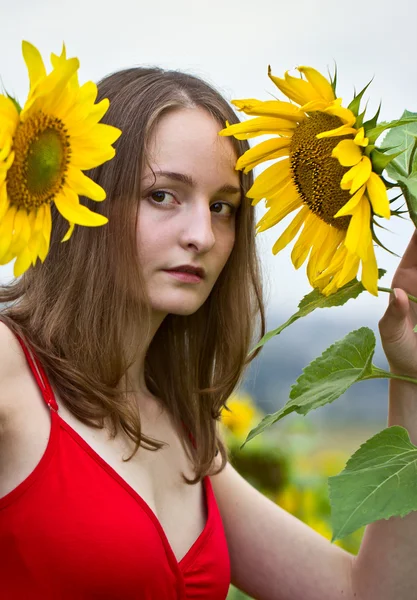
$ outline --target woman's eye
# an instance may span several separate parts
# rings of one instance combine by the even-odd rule
[[[169,200],[174,198],[173,194],[170,193],[165,191],[160,190],[160,191],[151,192],[150,197],[155,203],[160,204],[168,204],[172,203]]]
[[[221,214],[225,216],[230,216],[234,214],[235,210],[235,208],[231,205],[227,203],[221,202],[216,202],[211,205],[211,209],[218,214]],[[226,210],[221,210],[224,209]]]

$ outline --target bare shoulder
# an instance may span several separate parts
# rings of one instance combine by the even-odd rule
[[[4,422],[13,412],[16,404],[15,399],[15,391],[17,387],[19,379],[25,367],[26,360],[24,356],[23,351],[16,337],[10,329],[0,320],[0,422]]]

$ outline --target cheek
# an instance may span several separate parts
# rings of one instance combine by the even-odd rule
[[[219,268],[222,269],[227,262],[233,249],[235,241],[235,235],[234,231],[222,238],[218,245],[218,256]]]

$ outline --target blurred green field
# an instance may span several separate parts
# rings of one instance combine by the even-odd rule
[[[356,451],[363,442],[376,433],[378,426],[373,431],[369,428],[354,427],[333,429],[324,429],[312,424],[308,417],[292,416],[272,427],[253,439],[241,451],[240,447],[251,429],[261,420],[262,415],[248,395],[240,394],[232,397],[227,403],[232,412],[223,411],[222,420],[224,437],[230,452],[230,459],[235,468],[254,486],[283,508],[303,521],[324,537],[331,540],[330,507],[328,493],[328,477],[339,473],[344,467],[348,458]],[[363,533],[363,529],[335,543],[352,553],[357,554]],[[227,600],[240,600],[250,598],[231,585]]]

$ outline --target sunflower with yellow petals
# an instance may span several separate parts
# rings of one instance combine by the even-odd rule
[[[74,225],[101,226],[108,222],[107,218],[90,210],[79,203],[79,194],[96,201],[103,201],[106,196],[104,189],[87,177],[82,171],[93,168],[113,158],[115,151],[112,145],[121,133],[119,129],[99,122],[107,111],[109,104],[108,98],[96,103],[98,88],[92,81],[79,86],[77,74],[80,62],[75,58],[66,59],[65,46],[60,56],[51,55],[52,70],[48,75],[39,51],[27,42],[23,42],[22,47],[24,59],[29,73],[30,89],[26,103],[21,110],[17,101],[6,95],[0,95],[0,264],[5,264],[16,258],[14,266],[14,274],[17,278],[39,259],[43,262],[49,250],[52,223],[51,216],[52,201],[61,215],[69,222],[69,229],[62,241],[67,241],[73,233]]]
[[[307,273],[311,285],[327,297],[356,277],[361,264],[361,282],[370,293],[377,295],[378,271],[373,244],[372,223],[375,215],[389,220],[391,213],[386,187],[372,163],[372,152],[375,147],[366,136],[366,122],[362,127],[363,114],[359,115],[350,108],[343,107],[341,99],[336,97],[335,84],[311,67],[299,66],[300,77],[294,77],[286,73],[284,79],[268,74],[272,81],[291,102],[276,100],[261,101],[254,99],[236,100],[232,103],[240,110],[254,118],[241,123],[227,126],[219,135],[248,139],[262,135],[274,135],[242,154],[235,168],[247,172],[265,161],[280,159],[258,175],[248,194],[254,206],[264,198],[268,210],[257,224],[257,233],[273,227],[293,211],[299,211],[273,246],[273,254],[277,253],[285,247],[301,232],[293,248],[291,256],[295,268],[299,268],[308,258]],[[370,128],[375,125],[374,119],[368,122]]]

